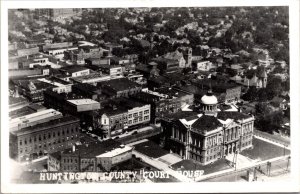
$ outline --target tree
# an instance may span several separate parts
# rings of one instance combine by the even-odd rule
[[[270,77],[267,84],[266,88],[267,92],[271,99],[272,98],[276,96],[279,96],[281,94],[282,90],[282,82],[280,78],[276,77]]]

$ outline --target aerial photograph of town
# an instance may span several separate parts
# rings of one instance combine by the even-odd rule
[[[126,7],[118,8],[52,8],[8,9],[8,61],[9,127],[9,161],[14,167],[10,181],[17,184],[79,184],[102,183],[133,183],[266,182],[291,179],[290,102],[290,39],[289,6],[241,6],[237,7]]]

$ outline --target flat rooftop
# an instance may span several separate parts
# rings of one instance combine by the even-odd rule
[[[70,103],[73,104],[78,106],[79,105],[83,105],[94,104],[98,104],[100,103],[91,99],[75,99],[73,100],[66,100]]]
[[[100,83],[97,84],[102,86],[106,86],[111,88],[116,91],[122,91],[134,88],[140,88],[141,86],[134,82],[129,80],[126,78],[122,78],[118,79],[115,79],[107,81],[104,81]]]
[[[129,151],[131,147],[127,146],[122,146],[122,144],[114,140],[111,139],[101,142],[96,141],[96,142],[85,143],[76,147],[75,151],[73,153],[72,149],[68,149],[58,153],[62,154],[75,156],[84,157],[103,157],[100,155],[104,154],[108,153],[108,154],[103,156],[107,157],[111,157],[115,155],[112,154],[120,154],[120,150],[123,148],[127,148],[125,150]],[[117,150],[114,152],[112,151]]]
[[[20,124],[22,123],[26,123],[31,124],[29,123],[44,119],[53,117],[62,116],[62,113],[53,109],[46,109],[48,110],[44,110],[30,114],[23,116],[12,119],[9,122],[9,127],[12,128],[16,127]]]
[[[35,133],[41,131],[47,130],[48,131],[59,126],[64,125],[68,123],[79,122],[79,119],[73,116],[64,116],[66,117],[57,118],[47,122],[42,123],[32,126],[27,127],[17,130],[11,131],[11,133],[18,136],[28,134]]]
[[[93,79],[102,78],[109,78],[111,77],[107,74],[99,73],[93,73],[88,75],[82,76],[77,76],[79,77],[70,78],[76,81],[80,81]]]

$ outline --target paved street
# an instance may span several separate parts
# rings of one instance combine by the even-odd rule
[[[174,176],[174,177],[182,182],[193,182],[193,180],[184,176],[169,168],[168,165],[158,160],[154,160],[145,155],[142,154],[134,150],[133,152],[136,156],[137,157],[141,158],[143,161],[150,165],[155,167],[156,168],[160,170],[162,170],[169,173],[170,175]]]
[[[277,180],[276,179],[276,177],[280,178],[282,175],[283,174],[289,174],[289,172],[285,170],[287,170],[287,164],[288,164],[287,160],[278,160],[280,161],[272,162],[271,171],[271,176],[269,177],[264,174],[265,172],[266,174],[266,165],[263,165],[261,168],[263,172],[264,173],[257,172],[258,179],[257,181]],[[247,180],[246,181],[247,170],[243,170],[243,171],[232,172],[225,175],[214,178],[203,180],[206,182],[246,182]],[[288,169],[289,170],[290,168],[290,164]]]

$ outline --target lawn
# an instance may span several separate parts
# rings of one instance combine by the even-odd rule
[[[183,160],[179,162],[172,165],[172,166],[174,170],[179,169],[182,167],[184,168],[180,170],[203,170],[205,175],[223,170],[231,168],[228,164],[228,161],[225,159],[221,159],[211,164],[206,165],[202,165],[198,163],[191,160]]]
[[[281,147],[275,145],[262,140],[258,139],[254,137],[253,140],[253,148],[251,149],[245,150],[241,152],[241,154],[252,159],[259,159],[263,161],[266,160],[277,157],[290,154],[290,151]]]
[[[153,158],[158,158],[169,153],[169,152],[163,149],[158,145],[155,143],[151,141],[147,141],[139,144],[134,145],[136,151],[137,151],[143,154]]]

